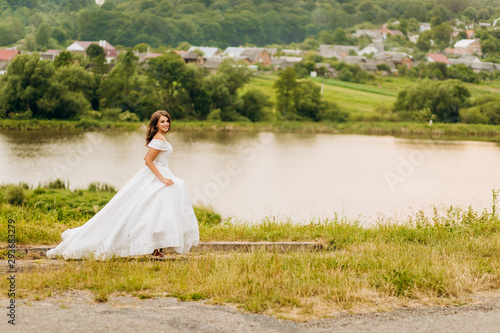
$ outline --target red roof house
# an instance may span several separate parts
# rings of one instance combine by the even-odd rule
[[[0,49],[0,60],[9,61],[10,61],[16,56],[21,53],[20,52],[19,50],[12,50]]]
[[[437,54],[429,53],[425,55],[428,62],[439,62],[447,64],[451,64],[450,60],[444,55],[442,54]]]

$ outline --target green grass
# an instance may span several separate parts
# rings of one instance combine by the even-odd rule
[[[336,219],[302,225],[266,221],[257,225],[234,224],[228,223],[201,225],[201,240],[272,240],[317,240],[327,245],[325,250],[317,252],[269,253],[264,252],[215,254],[211,253],[195,253],[164,262],[152,262],[145,259],[115,259],[102,262],[89,260],[71,261],[51,270],[45,266],[16,274],[16,292],[19,297],[41,299],[70,289],[92,291],[97,302],[105,302],[113,295],[134,295],[142,299],[167,295],[186,301],[206,300],[212,303],[226,303],[233,304],[248,312],[263,313],[286,319],[305,320],[330,316],[340,311],[384,311],[395,307],[419,304],[432,305],[466,304],[472,294],[500,288],[500,220],[497,216],[496,193],[490,210],[478,213],[472,210],[451,209],[428,217],[420,213],[403,221],[382,221],[374,227],[366,228],[356,222]],[[2,278],[0,287],[6,297],[8,280]]]
[[[490,208],[481,212],[450,207],[446,210],[434,210],[432,215],[426,216],[421,212],[402,220],[382,220],[370,227],[364,227],[361,220],[347,220],[336,216],[322,221],[314,220],[307,224],[297,224],[292,221],[273,221],[265,219],[260,224],[233,223],[229,220],[220,221],[220,215],[208,209],[196,209],[202,241],[316,241],[325,245],[323,250],[314,252],[270,253],[259,251],[251,253],[194,253],[163,262],[153,262],[143,258],[121,258],[104,261],[69,261],[52,269],[46,265],[16,274],[16,297],[41,299],[71,289],[92,291],[97,302],[107,302],[112,295],[135,295],[141,299],[169,295],[183,301],[207,300],[212,303],[230,303],[250,312],[268,314],[281,318],[303,320],[325,317],[340,311],[379,311],[401,306],[420,304],[446,305],[467,303],[473,294],[500,288],[500,220],[498,216],[498,192],[493,190],[493,199]],[[62,230],[82,225],[94,213],[79,211],[74,216],[64,215],[83,205],[76,192],[61,188],[24,189],[22,203],[10,204],[4,200],[12,200],[16,194],[11,185],[0,188],[4,202],[0,204],[0,240],[5,244],[9,217],[16,220],[16,234],[19,244],[58,244]],[[92,207],[93,201],[107,199],[114,192],[101,185],[83,191],[81,197],[86,198],[85,207]],[[34,205],[40,199],[47,199],[57,198],[54,205]],[[0,279],[1,294],[6,298],[8,280]],[[61,186],[60,182],[53,182],[52,187]]]
[[[335,102],[344,110],[350,112],[368,112],[373,111],[382,106],[387,108],[391,108],[395,101],[399,90],[407,85],[415,83],[415,79],[403,77],[386,77],[364,83],[357,83],[347,82],[335,79],[314,78],[313,80],[320,85],[323,84],[323,97],[326,101]],[[267,94],[274,103],[276,101],[275,92],[273,87],[274,81],[278,79],[277,75],[273,74],[271,75],[260,75],[253,77],[248,87],[253,87]],[[478,84],[464,83],[471,92],[472,98],[485,94],[496,94],[500,93],[500,82],[496,81],[488,83],[482,83]]]

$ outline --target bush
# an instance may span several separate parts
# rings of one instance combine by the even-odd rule
[[[102,119],[102,115],[101,112],[93,110],[88,110],[81,115],[80,119],[85,119],[100,120]]]
[[[487,116],[482,113],[480,107],[471,107],[473,108],[461,109],[459,113],[460,114],[461,122],[471,124],[488,124],[489,120]]]
[[[95,183],[90,183],[88,186],[88,191],[93,192],[116,192],[115,187],[111,185],[105,183],[93,182]]]
[[[118,117],[120,121],[129,122],[139,122],[140,120],[137,114],[133,113],[129,111],[126,111],[122,113]]]
[[[66,187],[65,183],[60,179],[56,179],[56,180],[48,182],[44,187],[50,189],[65,189]]]
[[[107,108],[103,110],[101,110],[102,118],[104,120],[114,121],[119,120],[119,117],[122,111],[121,109],[117,108]]]
[[[215,109],[211,111],[210,112],[207,117],[207,120],[212,121],[221,121],[221,110],[219,109]]]
[[[195,206],[194,209],[195,214],[198,220],[201,225],[210,226],[220,224],[222,220],[221,215],[210,208],[202,206]]]
[[[319,115],[319,119],[320,121],[343,122],[347,122],[349,119],[349,113],[340,109],[340,107],[335,103],[333,103],[323,102],[320,109]]]
[[[369,112],[365,112],[351,113],[350,117],[352,121],[363,122],[374,122],[381,121],[383,116],[379,113],[370,111]]]
[[[10,186],[8,187],[6,192],[5,199],[9,204],[17,205],[21,205],[25,200],[26,199],[23,186],[19,185],[15,186]]]

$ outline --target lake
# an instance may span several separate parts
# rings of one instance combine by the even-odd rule
[[[336,214],[369,222],[377,219],[414,213],[422,209],[429,211],[433,205],[443,207],[451,205],[465,208],[470,205],[477,210],[491,206],[492,189],[500,189],[500,146],[496,143],[423,139],[417,140],[378,136],[318,134],[183,131],[168,133],[167,138],[174,148],[169,164],[175,175],[185,180],[194,203],[210,205],[225,217],[257,221],[265,217],[280,219],[290,218],[298,222],[332,217]],[[147,150],[142,132],[114,131],[99,132],[1,131],[0,136],[0,183],[24,182],[34,186],[59,178],[68,182],[70,188],[86,188],[90,182],[109,183],[118,189],[144,165],[143,159]]]

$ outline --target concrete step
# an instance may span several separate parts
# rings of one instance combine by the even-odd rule
[[[200,242],[198,246],[192,248],[190,252],[254,252],[258,251],[277,252],[285,253],[286,252],[309,251],[318,251],[324,249],[324,245],[316,242]],[[33,254],[44,258],[46,251],[55,247],[55,246],[24,246],[15,248],[17,255],[24,255]],[[162,249],[166,253],[174,253],[172,248]],[[0,249],[3,252],[9,249],[5,246],[0,248]]]

